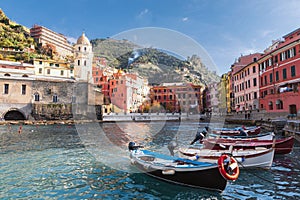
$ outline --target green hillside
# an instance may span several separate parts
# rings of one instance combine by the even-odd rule
[[[28,28],[14,22],[9,19],[0,8],[0,59],[14,61],[22,61],[29,62],[33,58],[42,58],[47,59],[53,57],[52,50],[50,53],[43,47],[38,46],[32,37],[30,37],[30,32]],[[28,51],[29,47],[35,49],[35,51]]]
[[[100,57],[104,57],[108,60],[108,64],[113,67],[124,69],[125,71],[136,72],[140,75],[148,79],[150,84],[158,84],[164,82],[180,82],[185,81],[204,85],[219,79],[215,72],[210,72],[206,66],[204,66],[199,57],[195,55],[193,55],[186,60],[180,59],[163,51],[153,48],[142,48],[127,40],[116,40],[108,38],[109,39],[99,39],[91,40],[91,42],[95,56]]]

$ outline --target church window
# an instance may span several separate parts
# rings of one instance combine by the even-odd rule
[[[56,94],[54,95],[53,96],[53,102],[58,102],[58,98]]]
[[[34,96],[34,101],[39,101],[40,98],[38,93],[35,93]]]
[[[26,93],[26,85],[22,85],[21,91],[22,89],[22,95],[25,95]]]
[[[9,84],[4,84],[4,94],[8,94],[9,90]]]

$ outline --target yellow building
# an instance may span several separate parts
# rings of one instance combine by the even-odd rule
[[[226,113],[227,111],[227,74],[223,74],[221,77],[220,82],[218,85],[219,94],[218,98],[219,96],[219,109],[221,113]]]
[[[231,88],[231,82],[232,84],[231,80],[232,76],[231,77],[231,72],[228,72],[226,75],[226,103],[227,111],[229,114],[232,110],[231,109],[231,103],[230,98],[231,98],[233,94]]]
[[[34,59],[33,63],[35,67],[35,75],[47,76],[52,77],[69,78],[73,78],[74,76],[74,71],[69,62],[57,61],[52,60]]]

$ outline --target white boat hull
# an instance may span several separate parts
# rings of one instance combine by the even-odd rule
[[[245,150],[233,150],[232,153],[233,157],[238,161],[239,165],[239,167],[244,168],[270,168],[272,165],[273,160],[275,151],[274,148],[267,149],[265,148],[258,148],[254,150],[253,149]],[[197,155],[200,156],[197,161],[210,162],[216,163],[218,158],[219,157],[224,153],[230,153],[230,151],[228,150],[218,150],[202,149],[198,149],[190,147],[191,148],[183,148],[179,149],[179,157],[184,158],[189,158],[191,159]]]

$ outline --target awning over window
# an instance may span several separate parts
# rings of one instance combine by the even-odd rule
[[[282,87],[287,85],[290,84],[296,83],[300,83],[300,78],[295,79],[291,80],[276,84],[278,87]]]

